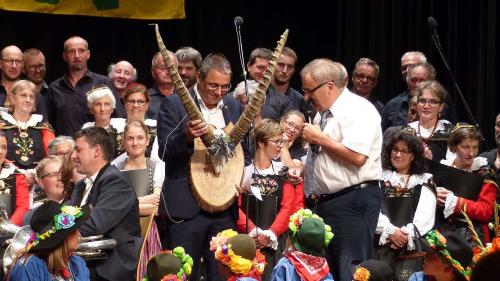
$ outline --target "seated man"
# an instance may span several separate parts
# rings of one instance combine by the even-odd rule
[[[102,260],[87,262],[90,272],[91,280],[118,280],[122,281],[134,279],[142,239],[140,229],[138,203],[137,196],[125,176],[114,166],[109,163],[113,153],[112,139],[104,128],[93,127],[79,130],[74,136],[75,146],[72,156],[77,171],[87,177],[76,184],[70,201],[72,205],[82,206],[88,204],[92,205],[92,212],[89,219],[80,227],[81,236],[103,235],[107,238],[115,239],[118,243],[117,247],[109,253],[109,258]]]

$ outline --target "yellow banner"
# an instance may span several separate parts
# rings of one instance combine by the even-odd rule
[[[185,19],[184,0],[0,0],[0,9],[12,11],[34,12],[43,13],[73,15],[80,15],[104,17],[128,18],[133,19],[152,19],[156,20],[171,19]]]

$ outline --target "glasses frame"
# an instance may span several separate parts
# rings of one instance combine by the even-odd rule
[[[308,89],[302,88],[302,90],[304,94],[305,96],[305,94],[309,94],[311,95],[320,88],[326,84],[330,83],[334,83],[334,81],[327,81],[322,83],[321,83],[315,87],[311,89]]]
[[[413,153],[413,152],[405,150],[401,150],[395,147],[394,147],[392,148],[391,149],[391,154],[398,155],[396,154],[400,153],[400,155],[404,158],[408,157],[409,155]]]

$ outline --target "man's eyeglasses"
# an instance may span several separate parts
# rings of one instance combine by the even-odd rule
[[[29,69],[27,70],[34,71],[38,69],[40,70],[45,69],[45,64],[39,64],[37,65],[31,65],[27,67]]]
[[[127,102],[129,105],[133,105],[137,104],[139,106],[145,106],[143,105],[147,102],[144,100],[127,100]]]
[[[353,73],[353,78],[359,80],[365,80],[365,79],[370,82],[374,82],[377,78],[373,76],[369,76],[361,73]]]
[[[207,82],[207,89],[210,91],[216,91],[220,88],[222,92],[228,92],[231,88],[231,83],[222,85],[215,83]]]
[[[306,94],[311,94],[311,95],[317,90],[324,85],[328,83],[332,82],[334,81],[326,81],[311,89],[302,88],[303,93]]]
[[[154,66],[154,68],[158,69],[158,70],[163,72],[168,71],[168,70],[167,66],[163,65],[159,66]]]
[[[429,99],[419,98],[417,101],[418,104],[422,106],[424,106],[428,104],[430,107],[434,107],[442,103],[440,102],[442,101],[435,99]]]
[[[400,153],[402,157],[406,157],[410,155],[413,152],[406,150],[401,150],[395,147],[393,147],[391,151],[393,153],[391,154],[398,155],[396,154]]]
[[[23,63],[23,60],[13,59],[1,59],[3,62],[9,65],[15,65],[13,64],[19,65]]]
[[[300,127],[293,122],[291,121],[285,121],[285,123],[289,129],[292,129],[299,132],[302,130],[302,127]]]
[[[277,140],[271,140],[269,141],[273,142],[276,146],[281,147],[285,145],[287,141],[283,139],[279,139]]]
[[[54,172],[50,172],[45,174],[40,177],[40,178],[44,179],[42,178],[51,177],[49,178],[57,177],[61,177],[62,172],[60,171],[56,171]]]

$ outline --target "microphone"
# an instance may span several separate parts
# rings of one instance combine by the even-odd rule
[[[243,24],[243,18],[239,16],[236,16],[234,19],[234,23],[237,27],[238,26]]]
[[[484,135],[482,133],[477,122],[474,117],[466,101],[449,65],[440,43],[437,31],[437,21],[432,16],[428,16],[428,26],[431,33],[431,37],[440,56],[445,66],[455,88],[464,106],[466,112],[470,121],[474,126],[476,130],[480,133],[482,141],[484,141],[488,149],[489,149],[488,145],[485,141]]]

